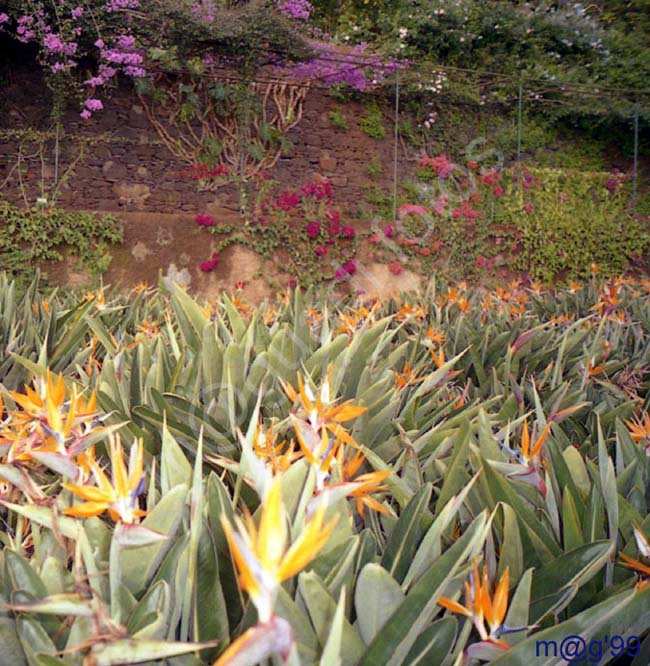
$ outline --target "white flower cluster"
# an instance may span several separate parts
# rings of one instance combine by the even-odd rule
[[[429,82],[425,84],[421,82],[418,85],[418,90],[425,90],[430,92],[439,93],[442,91],[444,83],[446,82],[448,77],[445,72],[435,72]]]

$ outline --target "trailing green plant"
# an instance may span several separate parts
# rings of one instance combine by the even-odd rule
[[[369,177],[372,179],[376,179],[379,178],[382,172],[382,166],[381,161],[378,157],[374,157],[369,161],[367,169]]]
[[[562,277],[569,279],[588,276],[592,262],[599,265],[605,275],[616,274],[622,272],[632,256],[645,254],[650,247],[650,233],[645,223],[635,215],[635,210],[630,204],[630,189],[624,175],[548,169],[526,169],[509,171],[504,181],[505,192],[495,209],[494,218],[496,222],[516,228],[519,252],[515,260],[515,267],[529,272],[534,276],[547,282]]]
[[[343,113],[339,110],[335,110],[330,112],[329,116],[332,127],[337,130],[344,132],[348,130],[348,124],[346,119]]]
[[[64,250],[73,258],[77,269],[86,271],[95,279],[106,271],[111,261],[110,246],[122,242],[123,232],[116,219],[110,216],[38,206],[28,209],[21,209],[0,199],[0,269],[13,275],[21,285],[31,280],[35,269],[44,262],[62,261]]]
[[[384,139],[386,135],[381,110],[376,104],[371,104],[366,110],[365,114],[358,121],[360,127],[367,136],[373,139],[379,140]]]

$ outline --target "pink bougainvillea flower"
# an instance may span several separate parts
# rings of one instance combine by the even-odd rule
[[[408,215],[415,215],[424,216],[427,214],[427,210],[423,206],[419,205],[411,204],[405,204],[400,206],[398,210],[398,216],[401,218]]]
[[[90,98],[85,100],[85,106],[88,110],[92,112],[94,111],[98,111],[103,109],[103,103],[98,99]]]
[[[321,231],[321,227],[320,223],[316,221],[312,221],[305,225],[305,230],[307,234],[308,238],[313,239],[317,238]]]
[[[433,210],[436,215],[442,216],[447,205],[448,201],[448,195],[444,194],[436,199],[433,206]]]
[[[468,169],[472,170],[476,170],[478,167],[478,162],[471,160],[467,162],[467,165]]]
[[[216,221],[210,215],[197,214],[195,218],[196,221],[199,226],[211,227],[216,225]]]
[[[431,254],[431,250],[427,247],[422,247],[419,252],[421,256],[425,256],[426,257],[430,255]]]
[[[299,196],[297,192],[290,190],[284,192],[277,198],[276,203],[277,207],[285,212],[291,210],[299,205],[300,201]]]
[[[91,112],[86,109],[80,113],[80,116],[85,120],[87,120],[91,118]]]
[[[315,198],[318,202],[324,199],[331,199],[332,195],[332,186],[327,180],[316,182],[311,182],[304,185],[301,189],[303,195]]]
[[[199,265],[200,270],[204,272],[211,272],[217,265],[219,261],[219,256],[217,252],[213,252],[210,259],[204,262]]]
[[[335,276],[336,279],[343,279],[347,277],[355,274],[357,269],[356,262],[354,259],[347,262],[337,269]]]
[[[318,246],[320,247],[316,247],[314,251],[317,256],[326,256],[328,252],[328,249],[324,246]]]
[[[487,260],[485,256],[481,255],[475,259],[475,265],[482,268],[486,266]]]
[[[390,272],[394,275],[398,275],[402,273],[403,272],[403,268],[400,262],[394,262],[390,264],[389,263],[389,268]]]
[[[328,210],[325,214],[327,220],[332,222],[336,224],[340,223],[341,219],[340,212],[337,210]]]
[[[369,241],[374,244],[376,244],[380,242],[380,238],[378,234],[373,234],[369,237]]]
[[[343,238],[348,239],[353,239],[356,235],[356,231],[354,227],[345,225],[347,226],[343,226],[340,233]]]
[[[293,289],[294,288],[297,286],[297,280],[294,278],[290,278],[287,284],[289,288]]]
[[[487,186],[491,186],[496,185],[499,180],[500,176],[499,172],[493,169],[481,175],[479,179],[481,183]]]
[[[331,237],[338,236],[341,232],[341,226],[339,222],[334,220],[328,221],[326,230],[328,235]]]
[[[454,164],[447,158],[445,154],[442,154],[436,157],[430,157],[426,156],[417,161],[418,167],[429,169],[435,173],[438,177],[445,178],[450,175],[454,168]]]
[[[503,196],[504,192],[504,191],[503,187],[499,186],[495,186],[493,190],[493,194],[498,197],[499,197]]]
[[[383,232],[385,237],[388,238],[392,238],[394,235],[394,230],[392,226],[393,225],[388,224],[384,226]]]
[[[477,210],[472,208],[470,204],[466,201],[462,201],[461,205],[453,210],[452,215],[454,219],[458,219],[462,217],[466,221],[472,221],[476,219],[482,219],[484,216],[483,212]]]

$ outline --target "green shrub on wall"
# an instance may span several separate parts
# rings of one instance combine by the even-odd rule
[[[123,232],[116,219],[110,216],[101,216],[86,212],[39,208],[22,209],[0,199],[0,271],[8,271],[21,282],[32,278],[36,266],[42,261],[61,261],[63,257],[62,250],[67,249],[79,268],[86,270],[92,277],[97,277],[107,270],[111,260],[109,246],[123,241]]]
[[[624,271],[631,255],[650,249],[650,235],[647,228],[634,214],[634,209],[630,207],[630,194],[624,177],[600,172],[584,172],[553,169],[523,169],[519,171],[507,171],[502,179],[503,195],[496,199],[494,222],[516,227],[519,246],[513,267],[528,272],[535,278],[547,281],[559,278],[569,279],[588,276],[592,263],[597,263],[603,274],[615,274]]]

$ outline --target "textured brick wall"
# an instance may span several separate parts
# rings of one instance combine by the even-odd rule
[[[233,185],[214,192],[199,192],[194,182],[181,180],[183,166],[159,141],[136,96],[127,88],[115,94],[104,110],[87,124],[74,112],[69,112],[64,119],[65,137],[61,145],[60,174],[74,163],[74,168],[58,197],[59,203],[65,208],[110,211],[135,211],[169,213],[192,213],[226,209],[237,210],[237,195]],[[297,187],[318,173],[334,183],[337,202],[352,215],[366,198],[368,188],[378,186],[390,189],[393,167],[393,150],[391,120],[386,118],[386,139],[378,141],[368,138],[357,125],[364,110],[360,104],[339,105],[323,91],[316,90],[309,92],[302,121],[288,136],[293,148],[280,159],[272,175],[287,187]],[[43,129],[47,127],[49,108],[42,88],[35,74],[23,73],[13,77],[5,93],[0,120],[0,151],[0,195],[16,203],[22,202],[21,180],[29,203],[33,203],[40,194],[39,182],[44,175],[47,181],[54,175],[53,151],[50,143],[42,161],[37,154],[23,160],[24,173],[18,178],[16,169],[20,140],[8,135],[6,130]],[[338,131],[331,126],[330,112],[335,109],[342,111],[348,122],[348,131]],[[374,158],[382,163],[382,174],[373,180],[368,173],[368,164]],[[412,166],[400,150],[400,174],[407,172]],[[27,156],[38,148],[36,143],[23,141],[23,151]]]

